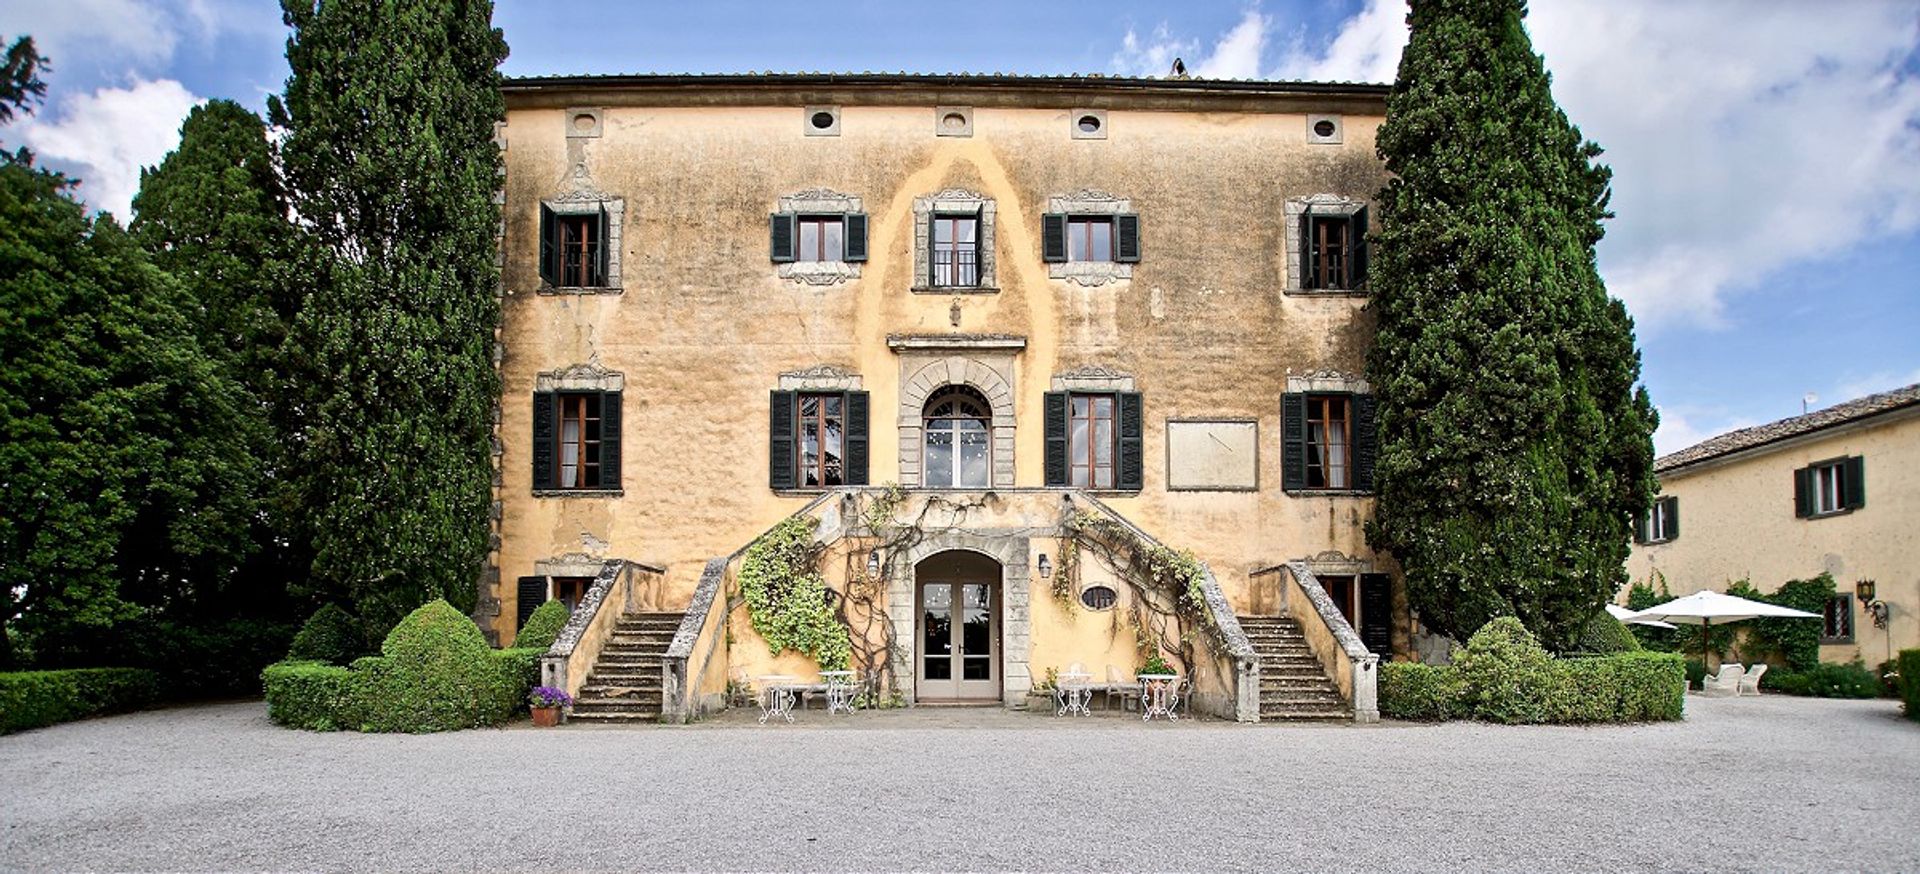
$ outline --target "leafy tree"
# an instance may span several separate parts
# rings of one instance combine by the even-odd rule
[[[295,449],[304,502],[313,525],[312,582],[321,595],[344,594],[370,627],[386,628],[420,604],[441,596],[469,610],[487,544],[491,473],[488,429],[498,385],[490,358],[498,317],[494,234],[500,211],[492,200],[501,166],[492,125],[504,115],[497,68],[507,51],[487,0],[283,0],[284,21],[294,30],[286,51],[292,73],[283,99],[270,100],[270,118],[288,131],[282,150],[295,210],[329,257],[293,327],[286,364],[306,386]]]
[[[1657,420],[1640,379],[1631,319],[1598,278],[1594,254],[1608,210],[1610,172],[1552,99],[1548,76],[1523,27],[1524,0],[1433,0],[1412,5],[1411,34],[1377,142],[1393,178],[1379,196],[1382,218],[1371,275],[1379,325],[1368,368],[1379,398],[1381,448],[1376,470],[1378,510],[1367,531],[1374,547],[1391,552],[1405,570],[1410,601],[1428,627],[1462,640],[1496,616],[1514,615],[1553,650],[1571,647],[1582,623],[1624,583],[1631,519],[1646,508],[1653,490],[1651,435]]]
[[[91,218],[68,193],[73,180],[35,168],[25,150],[0,157],[0,508],[0,660],[13,661],[10,624],[30,634],[37,659],[52,666],[87,657],[90,649],[76,642],[97,636],[117,621],[142,617],[157,599],[198,581],[223,582],[252,549],[247,532],[249,485],[258,475],[238,422],[241,397],[234,383],[205,356],[185,313],[190,304],[181,290],[108,215]]]

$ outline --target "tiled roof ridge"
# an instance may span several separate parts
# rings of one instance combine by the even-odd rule
[[[1772,422],[1728,432],[1658,458],[1655,462],[1655,472],[1664,472],[1711,459],[1852,422],[1920,403],[1920,383],[1911,385],[1841,403],[1827,408]]]
[[[960,80],[1016,83],[1020,82],[1043,83],[1065,82],[1176,86],[1230,86],[1327,88],[1388,89],[1389,83],[1352,81],[1178,76],[1142,76],[1100,73],[1060,73],[1030,74],[994,72],[812,71],[685,72],[555,73],[505,77],[507,86],[562,83],[613,82],[621,80],[690,80],[760,79],[764,80],[799,79],[889,79],[903,81],[936,80]]]

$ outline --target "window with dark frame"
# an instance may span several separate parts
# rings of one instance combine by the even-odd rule
[[[1854,638],[1853,623],[1853,595],[1846,593],[1832,595],[1825,605],[1821,643],[1852,643]]]
[[[976,287],[979,283],[980,242],[979,237],[979,216],[975,214],[956,215],[950,214],[936,214],[932,220],[931,284],[936,287]]]
[[[1312,272],[1312,287],[1326,289],[1344,289],[1349,287],[1348,265],[1350,222],[1344,217],[1309,216],[1310,226],[1309,233],[1313,243],[1309,268]]]
[[[1310,206],[1300,217],[1300,283],[1303,290],[1353,291],[1365,288],[1367,269],[1367,247],[1368,211],[1364,205],[1349,212],[1346,207],[1334,207],[1325,212],[1317,212]]]
[[[1637,533],[1639,541],[1643,543],[1663,543],[1676,539],[1678,535],[1678,514],[1677,497],[1667,496],[1655,499]]]
[[[1085,216],[1073,215],[1068,217],[1066,224],[1067,242],[1067,261],[1072,262],[1114,262],[1114,222],[1112,216]]]
[[[1345,489],[1351,487],[1351,411],[1348,397],[1344,395],[1307,395],[1306,400],[1306,434],[1305,487],[1311,489]]]
[[[844,260],[844,218],[837,215],[801,215],[797,217],[797,244],[794,260],[800,262],[839,262]]]
[[[797,484],[804,489],[844,485],[844,394],[836,392],[820,394],[801,393],[798,398],[798,419],[797,436],[799,444]]]
[[[1081,488],[1113,489],[1115,481],[1115,396],[1111,394],[1094,394],[1074,393],[1069,396],[1069,453],[1070,485]]]
[[[557,474],[556,487],[563,489],[597,489],[602,487],[601,465],[602,421],[602,396],[599,392],[571,393],[558,393],[559,426],[557,430],[555,468]]]
[[[1817,462],[1794,471],[1794,489],[1795,515],[1800,518],[1816,518],[1841,515],[1866,507],[1864,456],[1850,456]]]
[[[1358,627],[1356,616],[1356,579],[1350,575],[1317,575],[1323,589],[1350,626]]]
[[[609,288],[610,256],[610,240],[613,224],[613,214],[606,203],[587,205],[587,212],[574,205],[566,206],[567,212],[560,212],[543,202],[540,217],[540,251],[539,270],[541,278],[546,285],[558,288]]]
[[[1815,515],[1838,512],[1846,508],[1845,497],[1845,466],[1843,462],[1837,461],[1809,467],[1811,503],[1812,511]]]
[[[594,580],[590,577],[552,577],[550,597],[563,603],[570,612],[577,610]]]
[[[598,248],[602,242],[597,237],[598,215],[563,215],[557,217],[561,243],[560,276],[559,285],[563,287],[589,287],[599,285],[594,276],[599,257]]]

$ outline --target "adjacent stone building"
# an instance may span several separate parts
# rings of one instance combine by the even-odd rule
[[[1744,579],[1765,593],[1790,580],[1830,573],[1838,589],[1823,617],[1821,659],[1828,661],[1864,660],[1871,668],[1902,649],[1920,646],[1920,470],[1920,384],[1722,435],[1655,460],[1661,491],[1650,514],[1640,522],[1628,567],[1633,580],[1663,584],[1676,596],[1703,590],[1723,591],[1730,582]]]
[[[1245,719],[1291,715],[1372,717],[1373,664],[1413,645],[1395,569],[1368,550],[1361,528],[1372,507],[1373,401],[1362,369],[1372,332],[1365,271],[1369,200],[1387,179],[1374,148],[1386,87],[1323,83],[978,75],[583,76],[509,80],[504,150],[497,543],[476,618],[501,640],[544,598],[573,603],[576,617],[547,661],[548,678],[583,693],[578,715],[692,716],[775,674],[814,682],[819,666],[795,652],[771,653],[741,601],[742,550],[787,517],[812,519],[830,602],[854,638],[854,666],[875,701],[1023,701],[1054,672],[1125,686],[1148,657],[1161,655],[1188,680],[1194,708]],[[1189,592],[1168,584],[1167,557],[1186,549],[1205,566]]]

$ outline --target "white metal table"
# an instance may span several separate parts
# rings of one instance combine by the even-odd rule
[[[1179,719],[1176,711],[1180,698],[1181,678],[1175,674],[1142,674],[1137,677],[1142,685],[1142,699],[1143,720],[1151,720],[1155,715],[1162,716],[1171,721]]]
[[[1090,683],[1091,674],[1083,672],[1065,672],[1058,675],[1059,703],[1056,715],[1075,714],[1085,716],[1090,714],[1089,704],[1092,691]]]
[[[827,707],[829,714],[838,712],[850,714],[854,712],[858,687],[855,682],[856,672],[849,670],[821,671],[821,676],[826,685]]]
[[[782,718],[790,724],[794,721],[791,711],[796,697],[794,687],[798,679],[792,675],[760,675],[761,691],[758,702],[762,711],[758,721],[764,725],[771,718]]]

